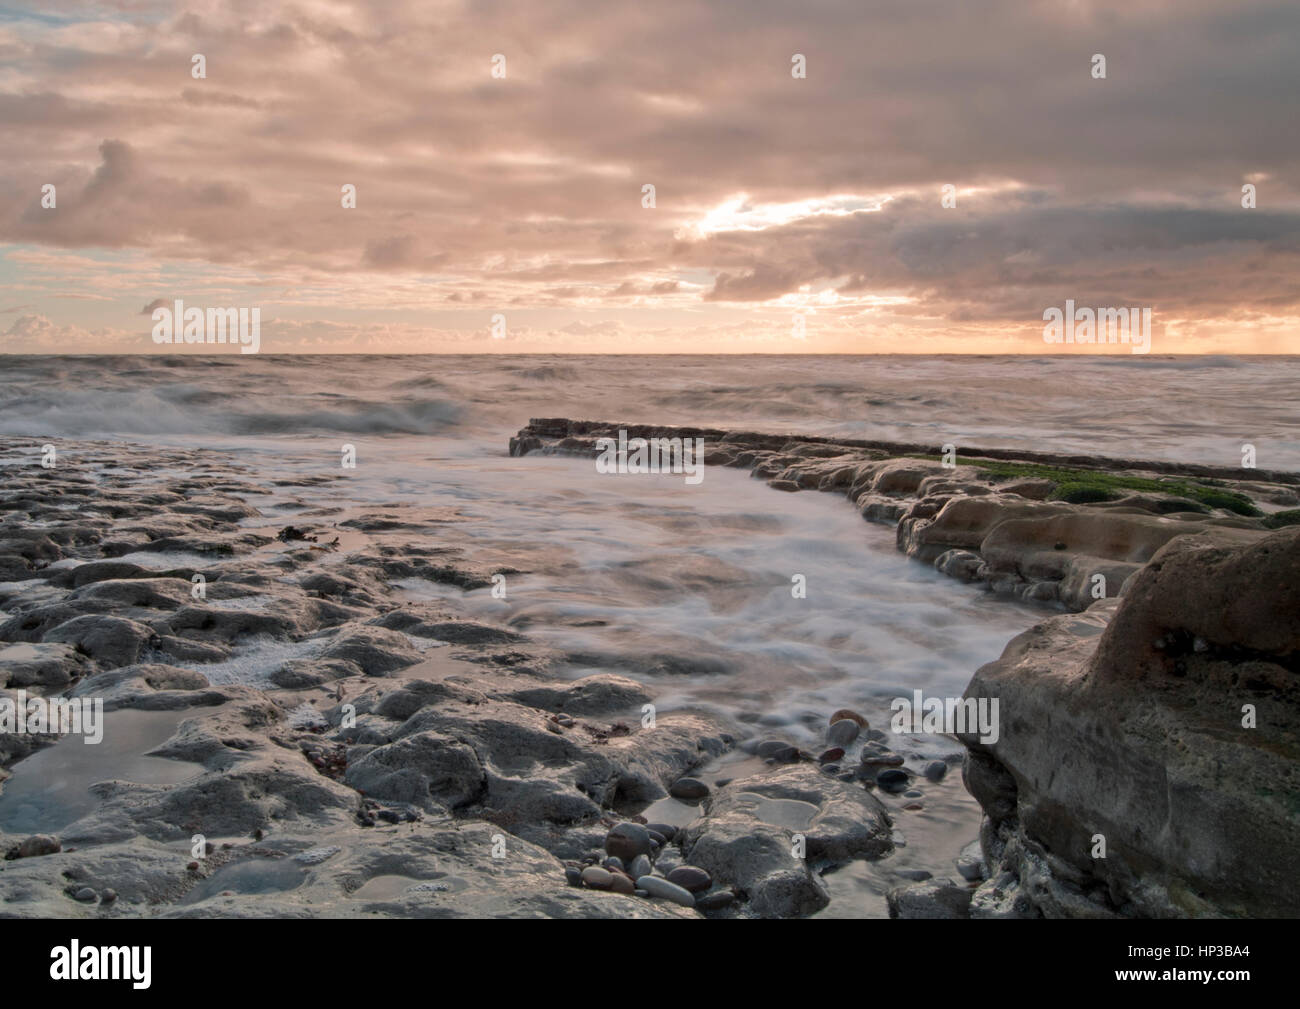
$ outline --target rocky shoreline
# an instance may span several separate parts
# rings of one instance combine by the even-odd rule
[[[980,839],[985,878],[970,892],[930,880],[890,893],[891,911],[902,917],[1295,917],[1300,911],[1294,880],[1300,871],[1300,558],[1300,474],[1091,457],[1058,458],[1030,452],[963,447],[946,466],[936,446],[553,419],[532,420],[511,442],[511,451],[594,455],[601,437],[705,439],[707,464],[739,467],[784,492],[810,489],[845,494],[869,521],[896,523],[898,548],[910,557],[1000,595],[1054,604],[1069,613],[1047,619],[1011,641],[1000,659],[977,670],[965,697],[999,699],[1006,726],[994,744],[965,733],[964,781],[986,813]]]
[[[330,475],[260,483],[234,457],[103,443],[66,443],[55,469],[42,469],[30,449],[0,452],[0,698],[103,699],[105,740],[100,761],[46,794],[25,759],[63,768],[76,737],[0,731],[0,916],[303,917],[780,917],[811,914],[828,903],[824,872],[852,861],[886,859],[900,839],[893,820],[960,757],[908,749],[856,711],[825,712],[826,749],[817,755],[708,713],[678,710],[644,720],[654,695],[638,681],[606,672],[574,680],[561,675],[566,657],[511,631],[400,591],[408,579],[473,589],[523,571],[506,551],[465,549],[454,510],[400,506],[346,509],[317,503]],[[1024,697],[1002,740],[989,747],[968,739],[963,776],[987,814],[980,847],[958,865],[961,881],[922,878],[890,892],[897,916],[1280,913],[1291,899],[1276,882],[1294,869],[1278,832],[1295,828],[1296,708],[1296,529],[1270,531],[1268,510],[1297,504],[1295,475],[1140,470],[1154,479],[1204,479],[1239,512],[1192,501],[1183,513],[1157,493],[1087,505],[1051,500],[1050,481],[992,477],[962,456],[956,469],[874,445],[709,431],[707,462],[746,467],[779,489],[846,492],[868,519],[895,523],[906,554],[999,592],[1086,613],[1047,618],[976,675],[968,693]],[[1103,752],[1112,767],[1166,768],[1168,786],[1196,800],[1159,823],[1150,780],[1125,799],[1133,822],[1102,822],[1106,806],[1084,780]],[[603,424],[536,420],[511,442],[511,452],[592,453]],[[1057,709],[1074,711],[1071,808],[1057,810],[1051,763]],[[1249,696],[1259,705],[1259,743],[1237,740],[1224,720],[1194,726],[1188,713]],[[1211,611],[1193,591],[1211,553],[1213,578],[1229,572],[1234,604]],[[1080,832],[1107,832],[1112,844],[1103,872],[1074,856]],[[671,797],[693,810],[688,823],[647,822],[646,809]],[[1047,694],[1033,670],[1064,655],[1076,673]],[[1141,674],[1115,656],[1158,628]],[[1191,848],[1187,832],[1227,813],[1240,822]],[[1151,694],[1151,718],[1124,719],[1125,690]],[[1157,580],[1170,557],[1187,610],[1166,611],[1178,592]],[[1096,572],[1107,575],[1107,598],[1093,602],[1085,592]],[[1105,707],[1089,713],[1081,698],[1104,681]],[[724,760],[736,773],[703,775]]]

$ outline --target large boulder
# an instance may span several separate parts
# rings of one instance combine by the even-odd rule
[[[1295,845],[1300,815],[1300,529],[1291,528],[1244,545],[1226,545],[1209,536],[1180,536],[1169,541],[1129,583],[1121,599],[1099,602],[1082,614],[1052,617],[1011,641],[1001,658],[977,671],[966,697],[999,699],[1001,734],[992,744],[967,735],[966,783],[989,817],[982,835],[986,858],[998,879],[996,901],[977,894],[971,913],[994,906],[1057,916],[1300,916],[1300,846]]]

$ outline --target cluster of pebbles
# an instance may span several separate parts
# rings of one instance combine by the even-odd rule
[[[723,888],[713,889],[714,881],[707,871],[697,866],[675,863],[669,848],[677,833],[677,828],[667,824],[624,821],[609,829],[604,842],[604,856],[590,855],[582,862],[570,861],[565,864],[565,875],[570,885],[646,898],[658,898],[701,911],[720,910],[729,906],[737,899],[734,891]]]

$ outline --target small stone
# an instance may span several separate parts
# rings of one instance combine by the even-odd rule
[[[832,725],[836,722],[842,720],[850,720],[857,724],[861,729],[869,729],[869,724],[867,719],[858,713],[850,709],[840,709],[831,715],[828,724]]]
[[[799,760],[799,750],[790,744],[779,740],[768,740],[759,743],[755,751],[758,756],[776,761],[778,763],[793,763]]]
[[[884,790],[894,792],[900,792],[906,789],[909,780],[906,772],[895,768],[885,768],[876,774],[876,784]]]
[[[709,911],[722,909],[731,905],[735,899],[735,894],[727,890],[720,890],[696,898],[696,907],[701,910]]]
[[[653,867],[651,861],[647,855],[638,855],[632,861],[627,871],[630,876],[635,879],[645,875],[650,875],[653,871]]]
[[[925,777],[933,781],[938,781],[943,779],[948,770],[948,764],[943,761],[935,760],[927,763],[923,770]]]
[[[902,869],[897,871],[897,875],[901,878],[911,881],[919,882],[931,879],[933,874],[928,871],[920,869]]]
[[[583,884],[582,869],[571,865],[565,867],[565,874],[568,885],[580,888]]]
[[[102,904],[109,904],[114,902],[118,896],[115,890],[111,888],[106,888],[102,893],[100,898]]]
[[[634,890],[634,895],[641,898],[646,898],[650,896],[648,891],[639,888]]]
[[[677,831],[676,827],[668,824],[656,823],[646,823],[647,830],[651,832],[652,838],[657,834],[663,838],[665,842],[672,840]]]
[[[638,854],[650,855],[652,848],[652,840],[646,828],[642,825],[629,822],[622,822],[612,827],[605,839],[605,852],[620,858],[624,864],[630,863]]]
[[[709,794],[709,788],[705,783],[694,778],[685,777],[677,780],[669,787],[669,792],[672,797],[682,800],[696,800],[706,798]]]
[[[628,895],[632,895],[635,891],[636,887],[632,879],[624,873],[620,872],[615,872],[611,874],[611,884],[609,888],[612,892]]]
[[[876,766],[895,767],[900,766],[904,763],[904,759],[901,755],[890,752],[881,753],[863,754],[862,763],[865,766]]]
[[[587,887],[600,890],[610,890],[613,884],[613,874],[607,870],[596,866],[590,866],[582,871],[581,876],[582,881]]]
[[[922,798],[924,793],[917,789],[913,788],[908,790],[904,793],[904,798],[911,798],[915,799]]]
[[[666,899],[685,907],[691,908],[695,907],[695,899],[693,895],[678,885],[660,877],[652,876],[644,876],[636,879],[636,886],[646,891],[652,896]]]
[[[856,740],[861,730],[859,724],[851,719],[843,718],[830,725],[827,734],[827,741],[835,746],[844,747],[849,745]]]
[[[653,829],[647,827],[647,831],[650,837],[652,844],[662,847],[667,843],[667,838],[661,833]]]
[[[199,863],[196,861],[190,861],[187,865],[187,870],[193,872],[197,872],[199,869]]]
[[[83,887],[74,893],[74,899],[81,902],[93,902],[98,898],[96,893],[91,887]]]
[[[625,867],[623,861],[616,856],[608,856],[604,861],[604,865],[605,869],[623,871]]]
[[[693,894],[707,891],[712,885],[712,880],[708,872],[698,867],[690,865],[681,865],[669,872],[667,876],[668,881],[677,885]]]
[[[845,752],[842,747],[836,746],[823,751],[817,758],[819,763],[824,764],[829,764],[838,761],[843,757]]]

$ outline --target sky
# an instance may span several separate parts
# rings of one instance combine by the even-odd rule
[[[712,0],[492,2],[55,2],[29,8],[0,0],[0,351],[11,353],[231,353],[231,347],[156,345],[151,335],[157,306],[259,309],[261,353],[1128,353],[1130,348],[1045,344],[1043,313],[1055,305],[1152,309],[1151,353],[1276,354],[1300,351],[1300,4],[1293,0]]]

